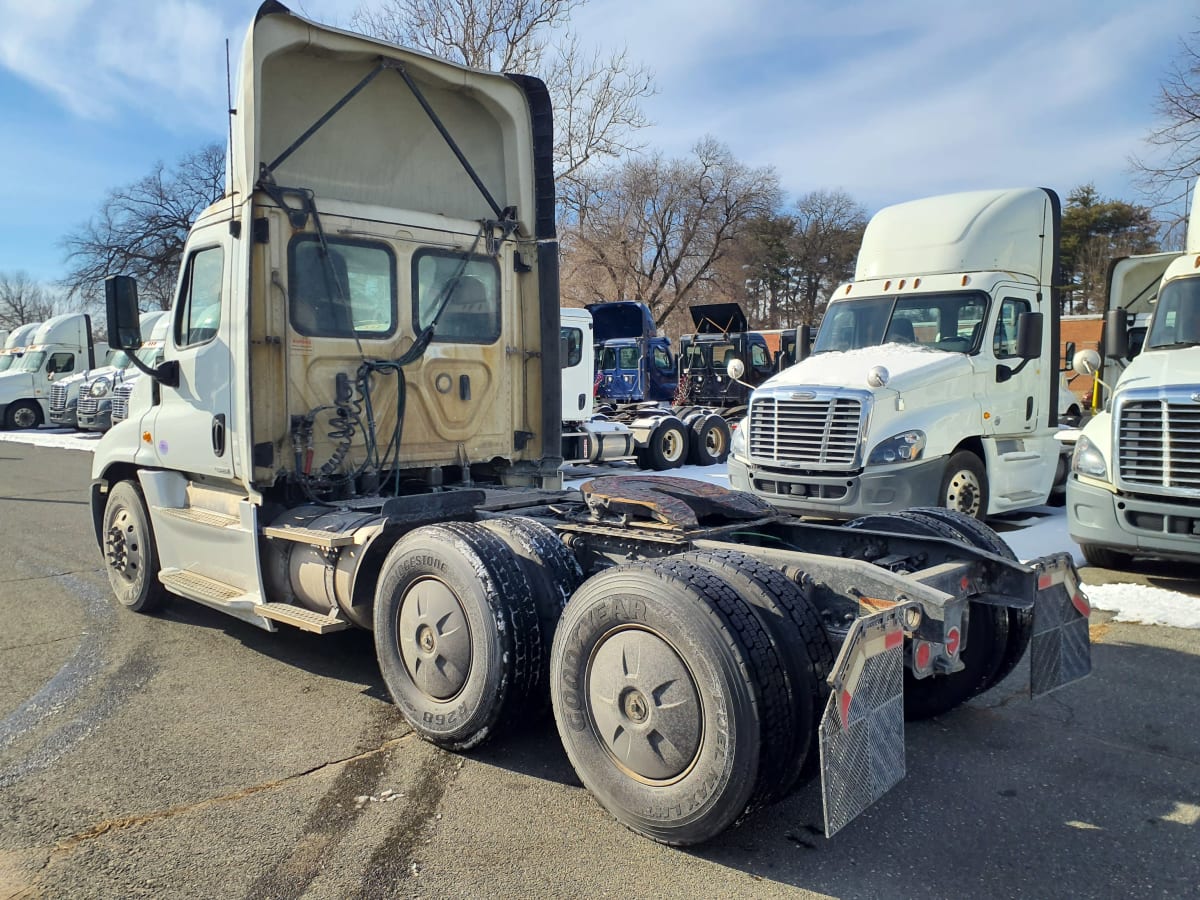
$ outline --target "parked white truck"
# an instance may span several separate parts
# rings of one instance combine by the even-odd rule
[[[1109,310],[1104,327],[1104,363],[1093,350],[1079,353],[1075,369],[1084,374],[1100,373],[1108,400],[1084,428],[1075,446],[1067,489],[1069,531],[1090,564],[1124,570],[1134,556],[1200,561],[1200,198],[1194,197],[1185,253],[1131,257],[1114,262],[1110,276]],[[1130,331],[1142,328],[1140,353],[1132,351]]]
[[[842,519],[917,506],[941,506],[978,518],[1047,502],[1061,464],[1057,441],[1059,386],[1059,304],[1053,278],[1058,266],[1059,198],[1047,188],[965,192],[886,207],[872,218],[864,235],[853,282],[835,290],[815,340],[813,355],[767,381],[752,395],[749,416],[735,433],[729,467],[732,486],[752,492],[781,509],[805,515]]]
[[[23,429],[36,428],[48,419],[50,391],[55,381],[83,368],[95,368],[98,359],[103,366],[108,349],[106,344],[93,344],[90,315],[81,313],[56,316],[41,324],[31,338],[19,363],[0,375],[0,420],[7,429]]]
[[[136,367],[129,353],[117,349],[111,357],[107,366],[84,373],[65,391],[62,402],[65,412],[61,414],[62,424],[72,424],[80,430],[93,431],[106,431],[112,424],[113,397],[122,390],[127,381],[141,377],[142,373]],[[163,310],[141,313],[139,329],[150,337],[137,352],[147,365],[157,365],[170,320]],[[55,417],[57,384],[51,391],[51,422],[60,423]]]
[[[17,327],[9,333],[0,352],[0,373],[8,372],[15,366],[19,364],[19,360],[23,357],[27,343],[42,323],[28,323]]]
[[[578,492],[561,490],[561,340],[550,102],[539,79],[477,71],[307,21],[270,1],[258,11],[244,48],[226,197],[201,214],[188,237],[165,353],[135,392],[129,415],[95,445],[91,506],[96,537],[114,593],[131,610],[149,612],[169,594],[193,599],[269,631],[284,624],[321,634],[351,627],[371,629],[384,683],[416,734],[445,748],[465,750],[552,707],[567,757],[599,802],[637,832],[673,845],[703,841],[794,788],[807,772],[821,771],[828,834],[840,828],[903,777],[903,716],[942,713],[1000,681],[1032,646],[1031,687],[1038,694],[1083,677],[1089,668],[1087,606],[1066,553],[1020,564],[988,528],[940,509],[852,529],[811,524],[777,513],[752,496],[672,477],[598,477]],[[106,281],[110,338],[125,350],[140,345],[135,284],[125,276]]]

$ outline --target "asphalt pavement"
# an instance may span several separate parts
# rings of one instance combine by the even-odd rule
[[[989,693],[941,719],[908,726],[906,780],[832,840],[822,836],[819,786],[810,785],[699,849],[683,851],[656,845],[620,827],[578,783],[550,721],[462,756],[440,751],[414,737],[386,697],[368,633],[342,632],[322,637],[289,630],[268,633],[181,599],[154,617],[127,612],[111,600],[87,509],[88,453],[0,443],[0,537],[8,557],[0,598],[0,897],[90,898],[667,897],[1088,897],[1196,895],[1200,875],[1200,632],[1119,624],[1094,614],[1094,675],[1037,702],[1024,695],[1025,664]]]

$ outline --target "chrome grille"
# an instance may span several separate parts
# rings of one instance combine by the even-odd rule
[[[49,408],[51,415],[60,413],[66,408],[68,388],[67,385],[59,383],[51,386],[49,394]]]
[[[111,416],[113,424],[128,417],[128,410],[129,398],[133,388],[133,384],[123,384],[115,389],[112,396],[112,401]]]
[[[751,403],[748,441],[750,455],[753,460],[769,464],[779,464],[834,469],[852,469],[858,466],[863,421],[866,409],[862,398],[841,394],[795,399],[792,393],[774,395],[754,394]]]
[[[1119,402],[1116,423],[1117,456],[1119,479],[1123,485],[1135,490],[1142,489],[1152,493],[1173,493],[1181,490],[1189,494],[1200,495],[1200,403],[1191,400],[1190,394],[1161,396],[1130,396]]]
[[[93,397],[89,394],[84,394],[80,399],[78,405],[78,414],[86,416],[95,415],[98,411],[100,402],[100,398]]]

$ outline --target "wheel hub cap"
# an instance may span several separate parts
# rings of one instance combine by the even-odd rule
[[[31,428],[36,422],[36,417],[33,411],[27,408],[22,408],[17,410],[14,416],[14,422],[20,428]]]
[[[947,508],[957,510],[970,515],[975,515],[980,504],[981,486],[973,473],[964,470],[956,473],[950,481],[947,491],[946,504]]]
[[[470,632],[463,609],[454,592],[444,582],[430,578],[413,583],[403,601],[397,625],[397,638],[402,659],[415,685],[429,696],[437,700],[449,700],[461,691],[469,675],[472,655]]]
[[[107,530],[105,543],[106,557],[110,568],[127,580],[134,580],[141,565],[140,540],[133,520],[126,509],[120,509]]]
[[[644,781],[663,781],[676,778],[689,769],[699,750],[703,734],[703,710],[691,672],[672,646],[657,634],[639,629],[625,629],[607,637],[595,650],[586,675],[587,697],[593,724],[603,744],[620,767]]]

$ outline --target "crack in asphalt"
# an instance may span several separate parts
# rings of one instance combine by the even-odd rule
[[[92,574],[104,571],[102,566],[81,570],[74,570],[50,573],[42,575],[29,576],[20,578],[7,578],[5,582],[11,584],[47,580],[62,577],[80,575]]]
[[[5,646],[0,646],[0,652],[44,646],[78,638],[83,637],[85,633],[80,633],[67,635],[44,640]]]
[[[71,855],[80,845],[108,834],[157,822],[216,805],[236,801],[284,786],[295,781],[314,775],[332,767],[348,765],[385,753],[415,738],[415,733],[411,732],[400,737],[386,741],[378,747],[343,758],[325,762],[282,778],[260,783],[229,793],[142,814],[104,820],[59,841],[52,850],[46,867]]]

